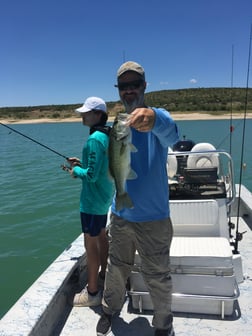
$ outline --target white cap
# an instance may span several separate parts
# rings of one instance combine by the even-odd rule
[[[102,111],[106,113],[107,111],[106,103],[105,103],[103,99],[96,97],[90,97],[88,98],[87,98],[82,107],[79,108],[75,110],[78,113],[84,113],[88,112],[92,110],[98,110]]]

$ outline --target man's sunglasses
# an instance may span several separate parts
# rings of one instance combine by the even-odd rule
[[[114,86],[117,87],[120,91],[133,90],[141,88],[139,87],[145,82],[142,80],[137,80],[135,81],[127,82],[123,82],[119,83],[116,85]]]

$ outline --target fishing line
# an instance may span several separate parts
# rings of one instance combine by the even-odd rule
[[[63,157],[64,159],[69,160],[67,159],[69,158],[64,155],[49,147],[34,139],[18,131],[11,127],[6,125],[1,122],[0,123],[1,125],[20,135],[26,138],[39,145],[56,154],[59,156]]]
[[[229,131],[230,137],[230,141],[229,145],[230,155],[232,154],[232,136],[234,128],[232,122],[233,124],[233,77],[234,59],[234,47],[232,44],[232,54],[231,71],[231,96],[230,117],[230,133]]]

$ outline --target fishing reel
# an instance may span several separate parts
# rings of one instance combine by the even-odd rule
[[[69,166],[65,164],[61,164],[61,166],[60,166],[62,170],[67,171],[65,172],[70,172],[72,168]]]
[[[248,232],[246,231],[242,232],[237,232],[236,237],[237,241],[241,241],[243,239],[243,235]]]

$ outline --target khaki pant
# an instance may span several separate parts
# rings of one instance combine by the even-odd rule
[[[137,250],[141,258],[142,264],[142,273],[152,300],[154,309],[153,324],[156,328],[163,329],[168,329],[172,322],[171,303],[172,283],[170,275],[169,260],[170,245],[172,240],[173,230],[170,218],[156,221],[136,223],[129,222],[113,214],[111,216],[111,222],[109,230],[109,256],[105,284],[103,303],[103,308],[105,313],[112,314],[121,310],[125,299],[125,286],[134,262],[135,251]]]

